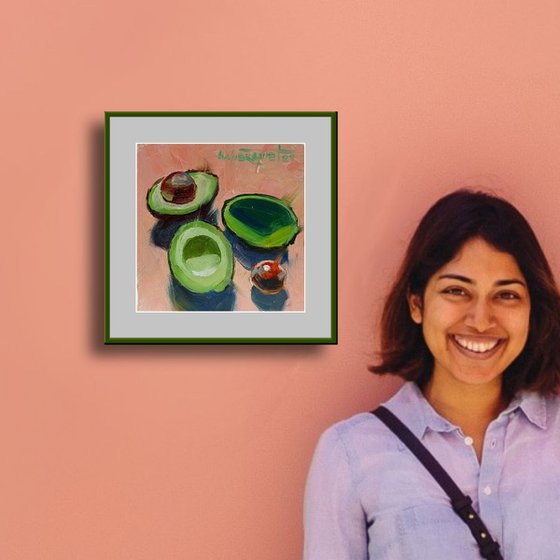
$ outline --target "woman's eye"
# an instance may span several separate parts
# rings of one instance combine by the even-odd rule
[[[504,300],[516,300],[520,299],[520,296],[515,292],[507,291],[505,292],[499,292],[497,295],[498,298]]]
[[[454,296],[461,296],[466,295],[466,291],[462,288],[458,287],[448,287],[450,288],[445,288],[443,291],[444,294],[446,294]]]

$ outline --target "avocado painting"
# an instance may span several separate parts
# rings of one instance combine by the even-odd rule
[[[305,193],[304,144],[136,144],[137,182],[136,312],[203,312],[220,311],[243,312],[288,312],[305,310],[304,285],[304,241]]]

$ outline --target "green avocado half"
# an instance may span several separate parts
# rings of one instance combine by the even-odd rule
[[[202,207],[210,203],[216,196],[218,192],[218,177],[212,173],[201,171],[192,171],[190,170],[186,172],[192,177],[196,185],[196,193],[194,199],[183,204],[178,204],[166,201],[161,194],[161,185],[165,177],[159,178],[149,190],[147,196],[147,205],[149,210],[155,217],[164,219],[168,218],[185,216],[198,210]]]
[[[232,279],[234,267],[234,260],[232,246],[221,231],[211,224],[197,220],[181,226],[173,237],[168,254],[168,260],[172,275],[184,287],[193,293],[221,292],[229,285]]]
[[[224,203],[222,214],[223,221],[227,228],[248,244],[254,247],[263,248],[276,248],[283,247],[293,242],[296,236],[301,230],[298,224],[297,217],[288,203],[271,195],[259,194],[243,194],[228,200]]]

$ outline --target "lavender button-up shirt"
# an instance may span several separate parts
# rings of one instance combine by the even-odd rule
[[[448,497],[416,458],[377,418],[368,413],[361,413],[328,429],[319,440],[308,478],[305,500],[305,560],[481,560],[479,550],[468,528],[451,508]],[[473,499],[474,506],[494,537],[499,542],[505,560],[559,560],[560,554],[560,399],[556,397],[543,398],[534,393],[521,393],[488,427],[485,438],[482,459],[479,463],[470,439],[456,426],[437,414],[414,383],[407,383],[385,405],[403,421],[434,455],[463,491]]]

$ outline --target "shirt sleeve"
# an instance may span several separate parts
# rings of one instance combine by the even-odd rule
[[[304,560],[368,560],[367,543],[367,529],[365,515],[354,487],[348,454],[334,426],[325,432],[320,439],[314,454],[307,481],[304,504],[304,525],[305,531]]]

